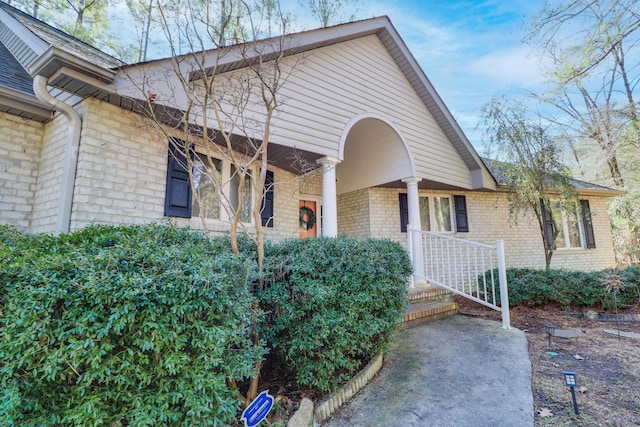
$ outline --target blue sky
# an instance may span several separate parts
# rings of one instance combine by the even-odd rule
[[[531,48],[521,42],[524,32],[523,23],[539,12],[543,5],[541,0],[359,0],[356,18],[361,19],[384,15],[388,16],[465,133],[478,150],[482,151],[482,131],[477,129],[481,106],[496,96],[518,94],[541,87],[542,75],[537,59],[531,54]],[[293,30],[303,30],[319,27],[319,22],[300,10],[300,4],[306,0],[280,0],[284,10],[295,11]],[[351,14],[349,9],[342,18]],[[124,3],[120,1],[119,6],[124,8]]]
[[[539,12],[543,5],[543,1],[509,0],[427,0],[372,2],[364,0],[361,5],[360,17],[387,15],[390,19],[462,128],[477,149],[481,149],[482,132],[477,127],[481,106],[495,96],[515,94],[520,95],[540,88],[543,81],[539,60],[531,53],[531,47],[522,43],[524,32],[523,22],[529,20]]]

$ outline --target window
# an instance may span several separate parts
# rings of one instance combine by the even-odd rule
[[[419,202],[421,222],[421,227],[423,231],[448,232],[452,231],[451,206],[450,197],[432,196],[420,197]]]
[[[456,232],[468,232],[466,204],[466,200],[465,196],[440,196],[430,195],[419,197],[419,204],[421,225],[422,231],[447,232],[454,231],[454,223]],[[401,231],[406,233],[406,227],[408,223],[408,210],[407,197],[406,193],[399,193],[401,227]],[[455,200],[455,209],[456,221],[454,221],[453,215],[454,211],[453,206]]]
[[[211,159],[211,161],[205,156],[196,153],[193,167],[194,195],[192,205],[192,217],[202,217],[212,219],[220,219],[220,213],[221,209],[219,197],[212,180],[220,182],[221,176],[221,168],[222,162],[218,159]]]
[[[559,202],[552,200],[551,207],[551,211],[559,229],[558,234],[553,242],[550,242],[553,236],[555,230],[549,214],[541,200],[541,204],[543,211],[545,226],[545,233],[548,245],[560,249],[595,248],[595,242],[590,208],[588,200],[580,200],[578,204],[569,208],[562,208]]]
[[[554,241],[556,248],[582,248],[580,233],[580,225],[578,221],[578,217],[576,211],[576,207],[562,209],[559,202],[552,202],[551,209],[555,220],[559,229],[555,241]]]
[[[239,201],[238,192],[240,180],[235,168],[228,162],[208,157],[202,154],[191,151],[193,186],[189,181],[189,174],[186,168],[187,160],[185,153],[185,142],[175,139],[169,145],[166,193],[165,198],[165,216],[186,218],[197,217],[218,220],[226,219],[227,215],[222,208],[220,198],[212,181],[228,182],[229,200],[232,209],[236,209],[241,202],[242,208],[240,221],[251,224],[252,218],[253,196],[253,184],[251,175],[247,174],[242,196]],[[273,172],[267,170],[267,178],[265,184],[265,196],[261,212],[263,225],[273,228],[273,202],[274,198],[273,179]]]

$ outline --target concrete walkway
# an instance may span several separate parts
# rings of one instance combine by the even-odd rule
[[[531,368],[525,334],[518,330],[503,330],[500,323],[482,319],[458,315],[453,317],[400,332],[379,374],[347,404],[322,425],[329,427],[409,427],[529,427],[533,426],[534,409],[531,387]]]

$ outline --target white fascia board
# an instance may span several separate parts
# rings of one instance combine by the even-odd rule
[[[101,67],[93,63],[52,46],[50,46],[47,50],[34,60],[28,67],[28,71],[32,76],[39,75],[43,75],[49,77],[61,68],[65,66],[71,69],[76,69],[82,73],[106,82],[111,82],[116,73],[115,71]]]
[[[33,51],[36,55],[40,55],[50,47],[50,44],[46,42],[36,35],[5,11],[0,8],[0,20]]]

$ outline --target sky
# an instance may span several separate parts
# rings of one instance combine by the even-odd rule
[[[524,94],[542,87],[542,73],[537,58],[531,54],[532,48],[522,42],[525,31],[524,23],[541,11],[544,0],[357,0],[357,20],[387,15],[473,145],[482,153],[482,130],[478,128],[481,107],[495,97]],[[300,3],[306,0],[280,0],[284,11],[297,9],[294,16],[295,30],[316,28],[320,25],[317,20],[300,12]],[[347,7],[341,19],[352,13]],[[118,5],[124,8],[124,1]]]
[[[481,107],[493,97],[523,95],[530,91],[539,90],[543,85],[542,69],[536,56],[532,54],[532,47],[521,42],[527,28],[523,24],[541,11],[544,2],[539,0],[414,0],[373,2],[364,0],[361,5],[361,17],[387,15],[467,136],[478,150],[482,151],[482,130],[478,128]]]

